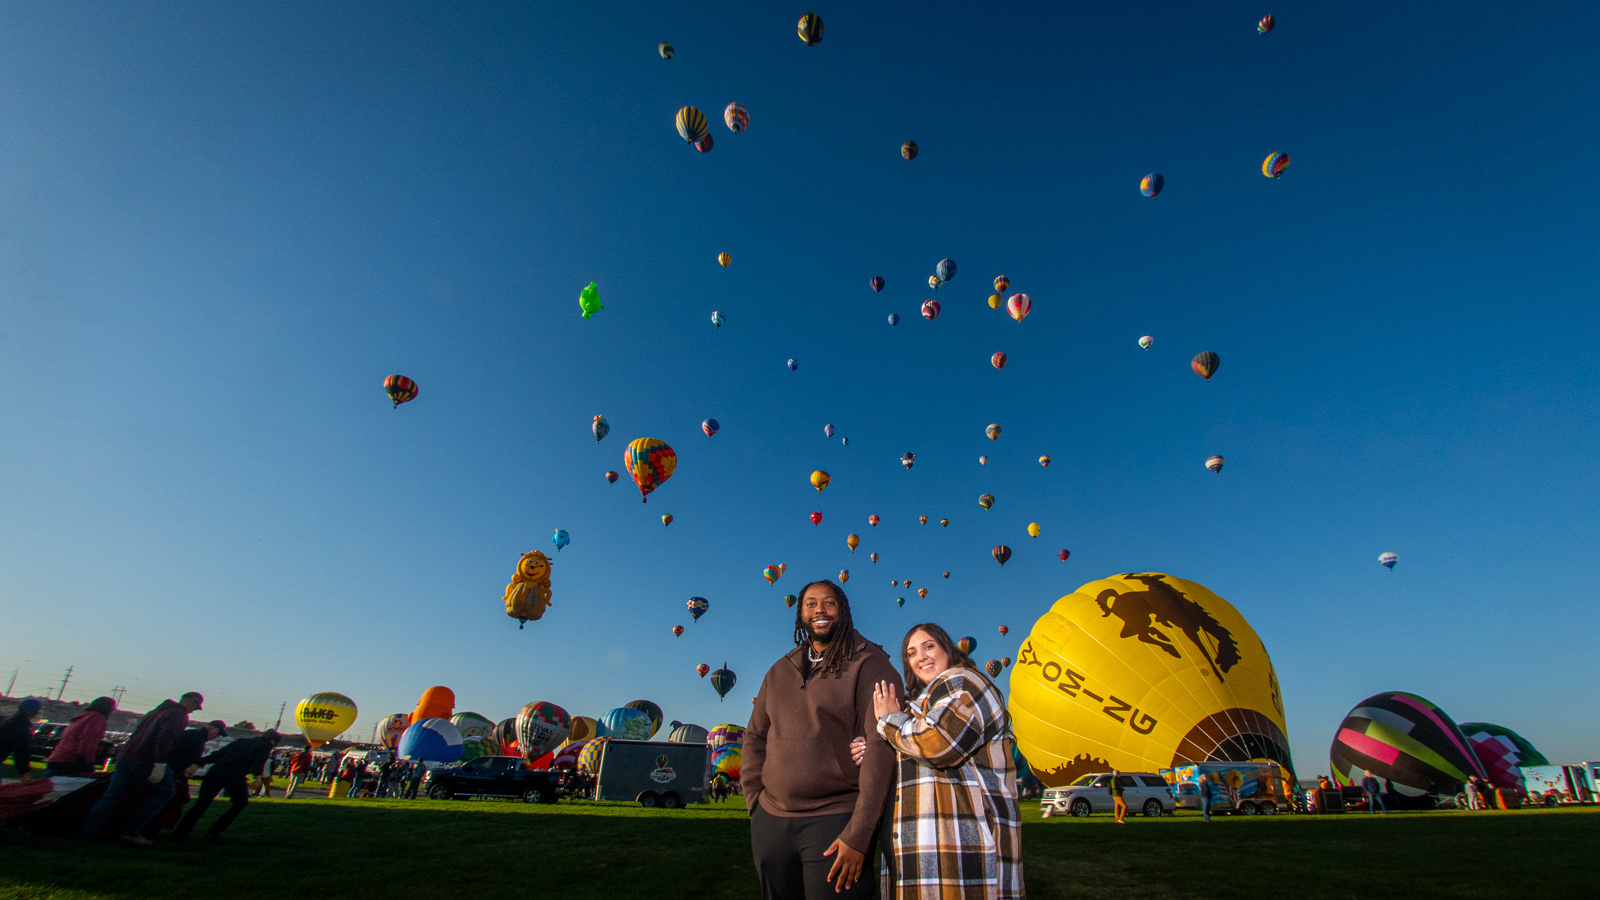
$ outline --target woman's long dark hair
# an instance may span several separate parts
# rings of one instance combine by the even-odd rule
[[[794,640],[798,647],[810,642],[811,634],[804,622],[804,596],[814,586],[825,586],[831,590],[839,605],[839,614],[833,628],[833,635],[824,651],[822,661],[816,664],[815,673],[841,673],[844,665],[852,653],[854,644],[853,623],[848,600],[842,588],[830,580],[825,579],[806,584],[799,593],[802,602],[796,603],[796,620]]]
[[[913,634],[920,630],[926,632],[945,653],[949,656],[951,667],[963,666],[969,669],[977,670],[969,656],[952,641],[947,632],[935,623],[921,623],[913,626],[906,634],[902,641],[901,652],[907,701],[920,697],[927,686],[914,671],[909,660],[909,643]]]

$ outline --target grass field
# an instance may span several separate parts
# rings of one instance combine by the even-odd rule
[[[759,895],[749,856],[747,819],[738,797],[723,805],[670,812],[583,802],[544,806],[498,801],[253,801],[222,844],[161,842],[146,850],[30,838],[16,829],[0,829],[0,898],[243,898],[550,897],[752,898]],[[1040,820],[1035,806],[1027,810],[1023,837],[1028,894],[1031,898],[1450,897],[1594,897],[1600,808],[1498,812],[1219,818],[1208,824],[1192,815],[1115,825],[1110,818]]]

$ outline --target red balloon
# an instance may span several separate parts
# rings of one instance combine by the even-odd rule
[[[1058,554],[1059,559],[1063,561],[1068,560],[1070,556],[1070,552],[1066,549],[1061,549]]]
[[[672,629],[672,633],[676,636],[681,636],[684,631],[683,626],[679,625],[674,625]]]
[[[823,518],[823,514],[819,511],[811,512],[809,517],[814,526],[819,525]]]
[[[1002,625],[998,627],[998,633],[1003,636],[1007,635],[1008,631],[1008,626]]]
[[[710,672],[710,668],[708,664],[701,663],[696,666],[695,669],[699,676],[703,678]]]
[[[873,514],[868,516],[869,526],[875,527],[880,522],[880,518],[877,514]]]
[[[607,471],[604,476],[609,483],[614,483],[619,479],[619,474],[614,471]]]
[[[950,573],[948,571],[944,571],[946,572],[943,572],[943,576],[946,580],[950,577]]]

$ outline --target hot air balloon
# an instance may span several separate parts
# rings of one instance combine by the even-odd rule
[[[987,455],[981,455],[978,460],[981,465],[987,465],[988,459]]]
[[[571,730],[571,717],[564,708],[546,701],[535,701],[524,706],[517,716],[518,747],[523,757],[530,760],[536,759],[555,748],[567,738]]]
[[[737,102],[732,102],[725,108],[724,115],[725,124],[734,133],[742,132],[748,128],[749,116],[747,108]]]
[[[399,739],[410,724],[410,713],[399,713],[387,716],[379,720],[374,730],[374,742],[392,751],[396,746]]]
[[[397,408],[401,404],[413,400],[418,394],[418,386],[412,379],[400,375],[389,375],[384,380],[384,389],[393,403],[393,408]]]
[[[630,443],[625,452],[625,467],[640,490],[642,502],[647,502],[648,495],[669,479],[675,471],[677,460],[674,450],[662,440],[647,437],[637,439]]]
[[[1001,662],[1003,667],[1009,668],[1012,663],[1011,657],[1002,657]]]
[[[998,370],[1003,369],[1007,361],[1007,355],[1003,352],[996,352],[991,357],[991,365]]]
[[[831,424],[826,424],[824,427],[824,433],[826,438],[830,438],[834,436],[835,432],[835,427]]]
[[[887,282],[880,276],[875,276],[868,282],[874,292],[881,292]]]
[[[577,771],[596,776],[602,763],[606,746],[609,742],[609,738],[598,737],[586,742],[576,761]]]
[[[703,154],[708,152],[714,147],[714,138],[709,132],[693,144],[694,148],[699,152]]]
[[[869,558],[871,562],[875,564],[879,558],[879,554],[875,552],[869,554]]]
[[[397,754],[404,758],[440,763],[449,763],[459,760],[464,750],[464,742],[460,731],[448,719],[440,717],[429,717],[416,722],[409,726],[397,743]]]
[[[1042,455],[1038,461],[1042,467],[1048,468],[1051,462],[1051,457],[1048,455]]]
[[[998,677],[1002,670],[1001,662],[991,659],[984,664],[985,669],[991,678]]]
[[[1380,555],[1379,560],[1380,564],[1389,569],[1392,570],[1395,565],[1398,561],[1398,554],[1391,552],[1385,552]]]
[[[950,520],[946,519],[940,519],[939,523],[941,527],[948,528],[949,524],[950,524]]]
[[[1040,532],[1039,524],[1035,523],[1030,523],[1027,528],[1030,538],[1037,538]]]
[[[823,519],[823,514],[819,511],[814,511],[809,516],[810,520],[814,526],[818,526]]]
[[[1267,14],[1259,21],[1257,26],[1258,34],[1264,35],[1271,32],[1275,25],[1275,17],[1271,14]]]
[[[798,25],[798,37],[809,46],[814,46],[822,40],[824,27],[821,17],[814,13],[806,13],[800,19]]]
[[[645,711],[624,706],[609,710],[599,718],[598,730],[601,737],[625,740],[648,740],[653,732],[653,723],[649,714]]]
[[[1138,340],[1138,345],[1143,349],[1148,350],[1153,344],[1153,337],[1150,335],[1143,335]]]
[[[619,474],[614,471],[607,471],[605,474],[605,479],[610,483],[614,483],[619,479]]]
[[[711,674],[711,682],[713,689],[719,694],[719,703],[735,685],[737,680],[736,675],[732,670],[728,669],[725,662],[724,666]]]
[[[451,688],[436,685],[425,690],[421,695],[411,718],[413,724],[427,718],[441,718],[448,719],[453,713],[455,697]]]
[[[870,514],[868,518],[869,526],[876,527],[881,520],[879,516],[875,514]]]
[[[1262,166],[1263,175],[1270,178],[1279,179],[1288,166],[1290,161],[1287,154],[1280,152],[1274,152],[1265,159]]]
[[[708,438],[714,436],[720,429],[720,424],[713,418],[707,418],[701,425],[702,430]]]
[[[1007,312],[1019,323],[1031,312],[1031,299],[1027,294],[1018,293],[1012,295],[1007,301]]]
[[[1206,460],[1205,464],[1206,468],[1214,473],[1219,473],[1223,467],[1224,463],[1224,458],[1220,455],[1213,455]]]
[[[777,569],[779,570],[780,574],[786,573],[787,569],[786,563],[781,563],[777,565]]]
[[[705,115],[695,107],[689,106],[683,106],[676,114],[676,127],[681,137],[689,144],[694,144],[709,134],[709,127]]]
[[[675,637],[681,636],[684,632],[684,627],[680,625],[674,625],[671,630]]]
[[[1486,771],[1493,786],[1514,792],[1525,785],[1523,767],[1550,765],[1548,759],[1525,738],[1511,729],[1489,723],[1461,723],[1460,728],[1479,762]]]
[[[1235,608],[1199,584],[1159,573],[1117,575],[1090,583],[1057,601],[1038,621],[1021,648],[1010,682],[1010,704],[1016,737],[1035,775],[1048,785],[1060,786],[1087,772],[1122,771],[1147,772],[1202,761],[1273,760],[1294,774],[1285,732],[1280,686],[1264,646]]]
[[[1208,382],[1218,369],[1220,365],[1220,357],[1215,352],[1205,351],[1196,355],[1191,362],[1191,369]]]
[[[570,533],[563,529],[556,529],[552,537],[552,542],[555,546],[558,552],[570,543]]]
[[[1067,561],[1070,556],[1069,550],[1065,549],[1061,549],[1058,554],[1058,558],[1062,561]]]
[[[905,603],[905,599],[902,597],[897,597],[895,601],[898,607],[903,607]]]
[[[798,597],[793,594],[786,594],[783,599],[783,600],[787,608],[792,608],[798,603]]]
[[[624,704],[624,708],[639,710],[647,714],[651,723],[651,728],[649,737],[653,737],[660,728],[664,718],[663,712],[660,706],[654,702],[646,699],[640,699]]]
[[[708,664],[702,663],[695,666],[695,670],[700,677],[703,678],[710,672],[710,668]]]
[[[994,283],[994,289],[996,293],[1002,293],[1009,288],[1010,283],[1008,276],[1002,275],[995,278]]]
[[[997,629],[998,633],[1003,637],[1007,635],[1009,630],[1007,626],[1003,625],[999,625]]]
[[[581,290],[579,300],[580,304],[581,318],[590,319],[594,313],[603,309],[595,283],[591,282],[588,286]]]
[[[1001,427],[997,424],[992,423],[985,428],[985,435],[992,441],[996,441],[1002,432]]]
[[[998,309],[1005,299],[998,293],[996,294],[991,294],[988,299],[988,304],[991,309]]]
[[[790,358],[787,362],[788,368],[792,371],[797,371],[798,367],[798,363],[796,359]]]
[[[936,319],[942,309],[938,301],[930,299],[925,301],[921,306],[921,313],[924,318],[929,321]]]
[[[994,505],[995,499],[993,495],[987,493],[980,496],[979,505],[987,511]]]
[[[977,644],[975,638],[969,636],[961,638],[957,643],[957,646],[961,651],[969,656],[975,651]]]
[[[355,703],[347,696],[334,692],[321,692],[310,695],[298,703],[294,714],[295,722],[313,749],[338,736],[354,724],[358,713]]]
[[[1424,798],[1429,794],[1454,795],[1471,776],[1488,777],[1461,728],[1437,705],[1415,693],[1393,692],[1370,696],[1359,703],[1344,717],[1330,750],[1331,773],[1340,785],[1358,785],[1367,769],[1388,783],[1390,796],[1397,793],[1431,809],[1433,804]]]
[[[769,565],[764,568],[762,573],[764,578],[769,582],[769,585],[774,584],[781,576],[781,574],[776,566]]]
[[[937,290],[945,283],[937,274],[929,276],[928,283],[931,290]]]
[[[715,327],[718,329],[727,322],[727,317],[718,311],[714,311],[711,315],[711,320]]]
[[[839,575],[840,583],[847,583],[850,576],[849,570],[845,569],[840,569]]]
[[[663,59],[671,59],[675,53],[673,46],[668,42],[663,41],[658,46],[658,52]]]
[[[896,579],[891,581],[891,585],[894,586],[898,587],[900,582]]]
[[[928,591],[926,588],[918,588],[917,591],[919,598],[924,599],[926,598]]]
[[[902,156],[907,160],[913,160],[918,154],[918,146],[915,141],[908,140],[902,145],[901,152]]]
[[[944,572],[943,573],[943,578],[947,580],[950,576],[950,572],[946,571]]]
[[[669,526],[674,520],[674,516],[671,514],[662,514],[661,520],[664,527]]]
[[[669,742],[678,743],[685,743],[705,745],[708,735],[708,730],[702,726],[684,723],[673,728],[668,737]]]
[[[831,484],[831,478],[827,472],[822,470],[815,470],[810,477],[810,482],[819,494]]]
[[[1160,193],[1164,185],[1164,179],[1162,175],[1158,173],[1151,173],[1144,176],[1140,183],[1140,191],[1146,198],[1154,198]]]
[[[944,258],[936,264],[936,273],[942,281],[947,282],[953,279],[957,269],[956,263],[951,258]]]
[[[923,525],[927,524],[929,520],[929,516],[923,515],[919,517],[919,523]]]
[[[847,535],[846,542],[852,553],[855,551],[859,544],[859,539],[858,535],[852,533]]]
[[[848,446],[849,442],[849,437],[841,437],[842,446]]]
[[[603,415],[596,414],[593,419],[591,428],[597,443],[610,433],[610,425]]]
[[[709,602],[705,598],[699,597],[691,597],[687,602],[687,607],[692,616],[693,620],[697,622],[700,617],[709,609]]]
[[[991,552],[996,561],[1003,567],[1010,558],[1012,554],[1011,549],[1005,545],[997,545]]]
[[[909,451],[902,456],[900,461],[906,470],[911,470],[915,463],[915,454]]]
[[[888,321],[891,326],[896,326],[900,319],[899,315],[896,313],[890,313],[888,316]]]
[[[912,586],[911,580],[907,579],[903,583],[904,586],[908,588]]]

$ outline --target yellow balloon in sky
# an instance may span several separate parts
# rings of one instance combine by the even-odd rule
[[[1191,762],[1273,760],[1293,773],[1279,683],[1263,642],[1233,606],[1199,584],[1160,573],[1121,574],[1089,583],[1057,601],[1034,626],[1011,671],[1009,706],[1019,747],[1033,771],[1046,785],[1061,786],[1086,773],[1111,770],[1152,772]]]
[[[295,721],[310,745],[315,748],[344,732],[353,725],[357,717],[357,706],[351,699],[341,694],[332,692],[321,692],[309,696],[298,703],[295,712]]]
[[[810,481],[813,486],[819,493],[829,486],[831,479],[830,474],[822,470],[815,470],[810,477]]]
[[[1037,538],[1040,532],[1040,526],[1036,523],[1030,523],[1027,527],[1027,532],[1031,538]]]

